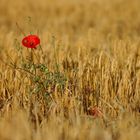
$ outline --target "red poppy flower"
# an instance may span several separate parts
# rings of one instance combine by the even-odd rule
[[[93,116],[95,118],[102,118],[103,117],[103,113],[101,109],[99,107],[95,106],[93,107],[89,107],[88,110],[89,115]]]
[[[25,37],[24,37],[22,41],[23,46],[27,47],[28,48],[35,48],[36,50],[37,45],[41,44],[40,43],[40,40],[38,36],[36,35],[29,35]]]

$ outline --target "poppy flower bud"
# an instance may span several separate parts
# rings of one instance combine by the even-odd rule
[[[35,48],[36,50],[37,45],[41,44],[40,43],[40,40],[38,36],[36,35],[29,35],[25,37],[24,37],[22,41],[23,46],[27,47],[28,48]]]

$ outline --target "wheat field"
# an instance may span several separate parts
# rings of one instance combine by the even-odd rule
[[[69,1],[65,0],[26,0],[22,1],[18,0],[0,0],[0,92],[0,140],[136,140],[140,139],[140,49],[140,14],[139,10],[140,0],[72,0]],[[36,49],[28,49],[21,44],[24,34],[36,34],[40,37],[41,43]],[[96,116],[94,112],[95,107],[100,114]]]

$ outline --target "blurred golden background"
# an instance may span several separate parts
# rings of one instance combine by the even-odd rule
[[[0,140],[91,140],[132,140],[140,138],[140,80],[140,53],[139,49],[140,43],[140,0],[60,0],[0,0]],[[55,60],[59,65],[60,73],[65,74],[68,79],[64,85],[63,93],[58,89],[59,83],[55,84],[50,84],[42,90],[38,89],[38,83],[33,81],[32,72],[34,68],[27,69],[21,64],[27,65],[31,63],[32,66],[39,63],[53,74],[54,70]],[[42,49],[33,50],[34,54],[33,58],[29,62],[25,59],[33,52],[21,45],[21,41],[24,36],[23,32],[27,35],[32,34],[36,34],[40,37]],[[95,106],[99,107],[102,113],[102,117],[95,118],[94,113]],[[38,70],[35,74],[42,80],[45,76]],[[49,92],[51,99],[45,99],[46,92]],[[52,79],[47,80],[48,84]],[[47,81],[40,81],[45,83]]]

